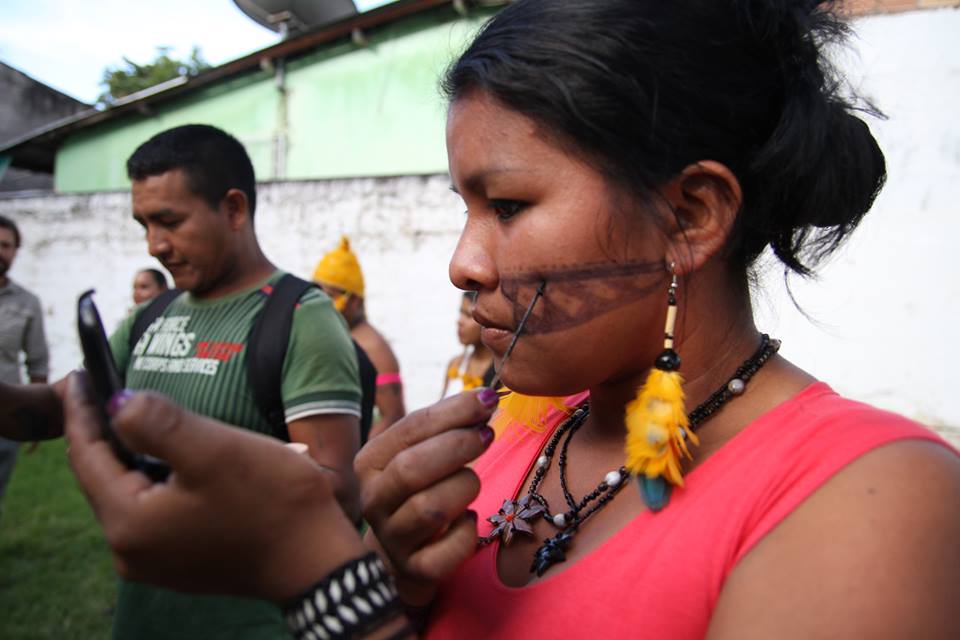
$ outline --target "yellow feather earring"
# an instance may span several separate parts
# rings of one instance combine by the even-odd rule
[[[674,263],[670,263],[672,278],[668,293],[668,303],[663,352],[658,356],[644,384],[638,391],[637,397],[627,405],[625,420],[627,430],[626,447],[627,459],[624,467],[637,478],[643,499],[649,509],[659,511],[668,503],[672,486],[683,486],[681,457],[691,457],[686,440],[699,445],[697,437],[689,427],[689,421],[684,404],[685,396],[682,386],[683,379],[679,372],[680,358],[673,348],[677,311],[676,292],[678,284]]]

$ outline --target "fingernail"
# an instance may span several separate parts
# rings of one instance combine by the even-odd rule
[[[90,393],[90,387],[87,373],[82,369],[75,369],[69,376],[70,384],[68,384],[68,393],[80,394],[85,400]]]
[[[477,397],[481,404],[483,404],[485,408],[489,409],[495,407],[499,401],[499,397],[496,391],[490,388],[484,388],[478,393]]]
[[[134,392],[128,389],[122,389],[114,394],[110,399],[107,404],[106,410],[108,415],[112,417],[125,405],[134,394]]]
[[[300,454],[306,454],[309,450],[308,445],[298,442],[289,442],[284,445],[291,449]]]
[[[492,441],[494,440],[495,434],[492,428],[487,425],[483,425],[485,426],[479,428],[479,435],[482,443],[485,448],[489,446]]]

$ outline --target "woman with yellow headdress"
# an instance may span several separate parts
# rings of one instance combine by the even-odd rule
[[[482,386],[489,386],[494,378],[493,354],[481,341],[481,326],[472,317],[475,296],[470,292],[465,292],[462,298],[457,323],[458,340],[464,347],[463,353],[451,359],[447,367],[441,398]]]
[[[377,412],[370,433],[371,438],[380,433],[405,415],[401,378],[397,359],[388,342],[368,321],[365,314],[365,283],[359,261],[351,249],[348,237],[343,235],[337,248],[324,255],[318,263],[312,277],[331,298],[336,309],[342,314],[348,325],[353,339],[366,352],[377,371],[375,406]]]

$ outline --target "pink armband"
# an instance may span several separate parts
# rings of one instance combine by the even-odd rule
[[[386,373],[378,374],[376,378],[376,386],[381,386],[391,384],[402,384],[401,376],[399,372],[390,372]]]

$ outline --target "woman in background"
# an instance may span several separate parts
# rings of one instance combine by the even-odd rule
[[[481,342],[481,326],[473,319],[474,295],[470,292],[465,292],[462,298],[457,321],[457,333],[459,342],[464,346],[464,352],[449,362],[441,396],[443,398],[483,386],[489,386],[494,378],[495,372],[492,352]]]
[[[135,306],[150,300],[169,289],[166,277],[161,271],[153,268],[146,268],[137,272],[133,281],[133,299]]]
[[[386,338],[368,321],[365,308],[366,293],[364,276],[357,256],[352,250],[347,236],[342,236],[339,245],[321,258],[314,271],[313,278],[327,294],[348,325],[353,340],[365,353],[376,370],[373,423],[368,434],[364,434],[364,441],[381,433],[406,414],[402,381],[398,359]]]

